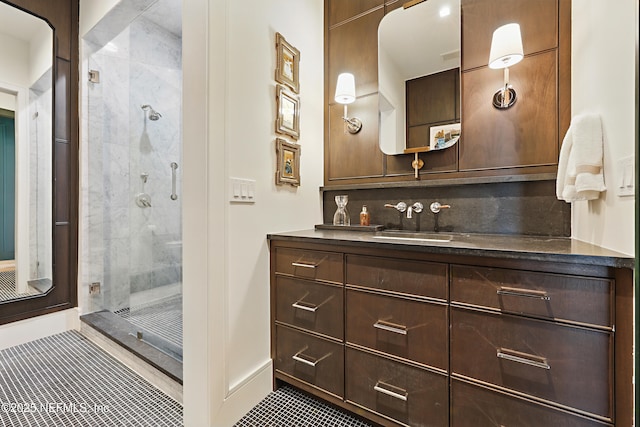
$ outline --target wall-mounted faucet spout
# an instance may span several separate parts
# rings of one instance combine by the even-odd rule
[[[421,213],[423,209],[423,204],[419,202],[415,202],[413,205],[408,207],[407,212],[407,218],[410,219],[412,218],[412,213]]]
[[[162,116],[159,112],[155,111],[151,105],[146,104],[141,106],[142,109],[149,112],[148,116],[150,120],[155,121],[156,121]]]

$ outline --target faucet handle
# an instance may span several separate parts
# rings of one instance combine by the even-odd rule
[[[435,214],[439,213],[441,209],[444,209],[452,207],[449,205],[443,205],[436,201],[436,202],[431,203],[430,208],[431,212]]]
[[[423,211],[424,207],[422,203],[420,202],[415,202],[412,206],[413,212],[417,213],[421,213]]]
[[[402,213],[406,211],[407,209],[407,205],[406,203],[402,201],[395,205],[391,204],[385,204],[384,207],[394,208],[400,212]]]

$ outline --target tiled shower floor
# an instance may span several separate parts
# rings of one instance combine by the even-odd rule
[[[183,346],[182,295],[177,295],[155,302],[131,307],[116,311],[115,314],[127,320],[134,325],[150,332],[164,339],[180,348]]]
[[[120,426],[127,427],[140,426],[161,427],[182,426],[182,406],[158,390],[77,332],[70,331],[37,340],[0,351],[0,425],[9,427],[20,426],[64,426],[83,427]]]

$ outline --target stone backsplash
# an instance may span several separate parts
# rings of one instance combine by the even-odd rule
[[[323,222],[331,225],[336,207],[334,197],[339,194],[349,195],[348,209],[352,225],[359,225],[359,214],[363,205],[367,205],[370,215],[370,224],[382,224],[388,229],[399,229],[415,231],[434,231],[435,217],[428,206],[435,201],[452,206],[450,209],[443,209],[438,215],[439,231],[471,233],[535,235],[540,236],[569,237],[571,233],[571,208],[570,204],[557,200],[555,194],[555,180],[541,181],[509,182],[429,187],[411,187],[341,190],[323,189]],[[419,201],[425,206],[421,214],[413,213],[412,218],[408,220],[407,213],[400,214],[396,209],[383,207],[388,203],[396,205],[400,200],[410,206]]]

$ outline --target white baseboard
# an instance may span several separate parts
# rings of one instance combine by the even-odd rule
[[[253,380],[257,377],[265,374],[264,370],[265,371],[269,371],[267,373],[270,377],[272,373],[271,369],[272,367],[272,361],[273,360],[269,359],[253,372],[242,379],[230,385],[226,398],[229,398],[235,393],[247,384]]]
[[[77,308],[70,309],[48,314],[14,322],[0,326],[0,349],[4,349],[55,334],[65,332],[71,330],[80,330],[79,312]]]
[[[270,392],[272,391],[273,384],[272,369],[272,361],[269,360],[241,381],[235,382],[233,386],[229,388],[229,392],[217,411],[213,414],[212,427],[227,427],[234,424],[248,412]]]

